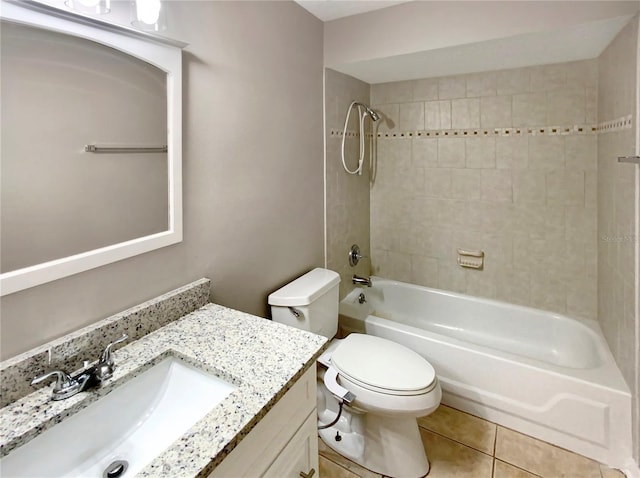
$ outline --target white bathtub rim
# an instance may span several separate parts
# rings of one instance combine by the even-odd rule
[[[428,336],[429,339],[441,344],[445,344],[451,347],[512,364],[516,364],[527,369],[539,371],[540,370],[558,377],[568,377],[575,381],[596,386],[605,390],[611,390],[631,396],[629,387],[614,362],[612,357],[600,367],[589,369],[579,369],[562,367],[523,356],[464,341],[459,339],[430,331],[426,331],[417,327],[393,321],[373,315],[368,315],[363,322],[389,328],[390,324],[406,333],[420,337]]]
[[[471,295],[457,292],[449,291],[432,287],[423,286],[376,276],[370,276],[375,289],[376,282],[381,282],[396,285],[413,289],[424,289],[444,296],[464,299],[473,302],[491,305],[502,306],[507,306],[511,309],[518,311],[531,312],[542,314],[554,319],[576,321],[587,327],[601,338],[602,330],[598,321],[596,320],[578,316],[572,317],[559,313],[542,309],[539,309],[528,306],[512,303],[496,299],[486,298]],[[363,291],[357,287],[353,289],[357,290],[358,294]],[[353,294],[352,290],[345,298]]]
[[[517,354],[466,341],[442,334],[394,321],[389,322],[418,330],[438,338],[440,342],[454,343],[464,347],[476,347],[492,356],[496,354],[507,359],[521,361],[534,367],[540,367],[563,374],[567,374],[588,380],[592,379],[591,374],[596,373],[602,379],[597,381],[613,388],[629,392],[629,388],[616,365],[615,360],[609,348],[599,323],[591,319],[579,318],[572,318],[559,314],[491,299],[486,299],[468,295],[381,278],[376,276],[372,276],[373,283],[380,282],[418,290],[423,290],[458,299],[511,308],[516,311],[533,312],[543,314],[556,320],[575,321],[587,328],[587,333],[594,339],[602,365],[590,368],[583,368],[565,367]],[[362,313],[363,307],[357,307],[357,297],[363,289],[355,288],[340,302],[340,315],[364,321],[370,316],[384,320],[390,320],[370,314],[372,313],[371,307],[366,308],[368,313],[366,316]],[[587,373],[580,373],[583,369]]]

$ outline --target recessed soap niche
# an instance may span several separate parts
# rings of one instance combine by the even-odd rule
[[[484,259],[485,255],[484,251],[479,250],[475,250],[457,249],[458,256],[457,259],[458,264],[462,267],[467,268],[479,270],[483,270],[484,264]]]

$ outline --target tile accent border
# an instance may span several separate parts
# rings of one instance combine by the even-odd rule
[[[393,132],[377,133],[377,137],[382,139],[393,138],[403,138],[408,139],[424,137],[484,137],[507,136],[539,136],[572,135],[597,134],[597,125],[573,125],[571,126],[552,126],[530,127],[488,128],[458,129],[424,130],[400,132]]]
[[[34,387],[30,386],[30,379],[47,371],[61,369],[68,373],[80,368],[83,360],[92,360],[97,358],[107,344],[125,333],[129,336],[128,344],[200,308],[209,302],[210,280],[203,278],[95,323],[0,363],[0,408],[5,406],[35,391]]]
[[[597,129],[598,133],[607,133],[614,132],[622,130],[631,129],[633,126],[633,115],[630,114],[626,116],[620,117],[616,119],[611,120],[600,123],[597,125]]]
[[[379,132],[374,135],[381,139],[399,139],[454,137],[472,137],[545,136],[599,134],[609,133],[633,128],[633,115],[629,115],[596,124],[550,126],[524,127],[454,129],[434,129],[410,131],[390,132]],[[328,132],[330,137],[342,137],[344,134],[343,130],[332,129]],[[352,130],[347,130],[346,138],[358,138],[360,134]],[[373,133],[366,133],[367,138],[373,137]]]

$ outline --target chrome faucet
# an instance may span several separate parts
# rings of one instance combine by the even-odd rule
[[[38,384],[51,378],[55,378],[55,383],[52,392],[52,400],[56,401],[66,399],[90,388],[99,385],[104,381],[112,377],[115,366],[111,352],[113,346],[126,340],[129,336],[124,335],[115,341],[108,344],[98,360],[93,363],[86,361],[84,367],[71,375],[59,370],[56,370],[34,378],[31,382],[32,386]]]
[[[354,274],[352,279],[352,283],[356,285],[363,285],[368,287],[372,287],[372,282],[370,277],[368,278],[361,277]]]

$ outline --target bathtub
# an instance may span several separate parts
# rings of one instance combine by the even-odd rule
[[[435,368],[443,389],[443,403],[626,471],[629,476],[637,476],[637,466],[632,459],[631,428],[631,394],[610,352],[597,321],[579,320],[540,310],[373,277],[373,288],[357,288],[340,302],[340,325],[344,333],[358,332],[378,336],[403,344],[424,356]],[[359,294],[364,294],[366,301],[360,305]]]

